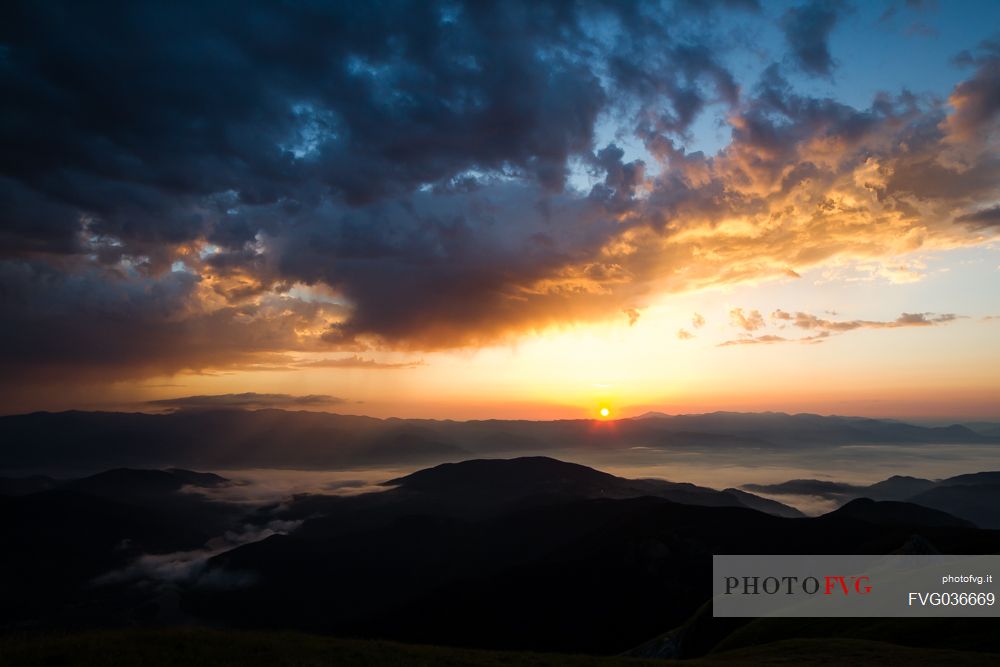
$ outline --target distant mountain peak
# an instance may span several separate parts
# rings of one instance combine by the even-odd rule
[[[512,481],[521,484],[527,484],[531,482],[564,479],[603,481],[618,479],[611,475],[580,464],[572,463],[545,456],[530,456],[507,459],[474,459],[453,463],[446,463],[421,470],[411,474],[383,482],[387,486],[399,486],[410,489],[427,488],[441,489],[443,485],[458,483],[463,486],[488,482]]]
[[[790,517],[803,516],[797,510],[786,505],[737,490],[720,491],[687,483],[679,483],[658,479],[626,479],[579,464],[542,456],[505,459],[477,459],[456,463],[443,464],[384,482],[385,486],[393,486],[403,493],[412,493],[467,508],[498,507],[531,499],[576,500],[599,498],[622,499],[644,497],[655,497],[683,504],[748,508],[777,516]]]
[[[193,486],[205,488],[224,486],[230,484],[229,480],[213,473],[203,473],[181,469],[162,469],[115,468],[87,477],[67,482],[65,488],[98,495],[141,494],[154,494],[179,491],[186,486]]]
[[[671,418],[674,416],[667,413],[656,411],[649,411],[633,417],[631,419],[635,420],[654,419],[667,418]]]

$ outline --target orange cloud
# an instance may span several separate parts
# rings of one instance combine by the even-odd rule
[[[931,326],[951,322],[961,317],[954,314],[935,315],[931,313],[904,313],[894,320],[888,321],[855,320],[845,321],[834,321],[825,319],[803,312],[798,312],[793,315],[780,309],[771,314],[772,319],[789,322],[798,328],[835,332],[842,332],[865,328],[879,329],[884,328],[894,328],[918,326]]]
[[[789,338],[771,334],[756,336],[745,334],[739,338],[725,341],[717,346],[722,347],[737,345],[786,342],[819,343],[832,335],[860,329],[890,329],[906,327],[926,327],[950,323],[962,317],[954,314],[935,315],[931,313],[902,313],[896,320],[884,321],[858,320],[837,321],[821,318],[805,312],[792,313],[779,309],[771,313],[771,320],[781,325],[787,324],[802,329],[815,332],[811,335],[797,338]]]
[[[729,313],[731,324],[736,327],[741,328],[748,332],[757,330],[765,326],[764,318],[758,310],[752,310],[745,314],[742,308],[732,308]]]

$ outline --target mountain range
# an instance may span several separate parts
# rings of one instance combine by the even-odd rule
[[[814,496],[842,502],[863,498],[886,501],[903,501],[954,515],[983,528],[1000,529],[1000,472],[994,471],[959,475],[940,480],[933,480],[904,476],[895,476],[871,485],[855,485],[815,479],[800,479],[774,484],[745,484],[744,489],[779,497],[802,496]]]
[[[923,427],[887,420],[805,414],[719,412],[699,415],[657,416],[601,422],[592,420],[525,421],[488,420],[467,422],[403,419],[381,419],[325,413],[267,410],[185,410],[164,414],[84,412],[38,413],[0,417],[0,469],[40,470],[57,464],[70,470],[121,467],[198,467],[203,469],[282,468],[323,469],[394,464],[428,464],[487,456],[494,457],[569,451],[602,453],[635,449],[708,452],[724,449],[736,451],[799,451],[855,444],[1000,444],[1000,435],[987,435],[958,424],[942,427]]]
[[[8,535],[0,566],[20,575],[8,583],[0,610],[4,628],[100,628],[185,623],[240,628],[264,628],[475,647],[611,654],[643,646],[653,638],[657,655],[700,656],[741,629],[727,620],[703,616],[709,596],[712,553],[994,553],[1000,550],[1000,532],[979,529],[963,518],[910,502],[859,499],[820,517],[803,517],[794,509],[740,490],[721,490],[650,479],[627,479],[543,456],[444,463],[384,482],[379,491],[350,496],[298,494],[280,501],[253,505],[223,501],[217,494],[236,484],[218,475],[182,470],[117,469],[76,480],[35,480],[43,489],[0,497],[0,514]],[[981,481],[986,488],[994,474],[955,477],[958,482]],[[963,488],[969,484],[936,485],[930,490]],[[920,646],[920,639],[902,637],[900,643]]]

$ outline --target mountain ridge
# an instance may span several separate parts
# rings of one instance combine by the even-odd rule
[[[291,468],[318,469],[380,465],[388,462],[420,465],[488,456],[566,451],[622,451],[639,446],[651,451],[676,450],[701,451],[709,447],[736,450],[801,450],[849,444],[923,444],[927,443],[1000,444],[1000,438],[978,434],[964,427],[922,427],[892,421],[807,414],[720,412],[649,419],[528,421],[524,420],[437,420],[389,419],[306,411],[222,409],[172,412],[161,414],[81,411],[41,412],[0,417],[0,469],[38,470],[56,466],[73,469],[120,467],[228,469],[247,468]]]

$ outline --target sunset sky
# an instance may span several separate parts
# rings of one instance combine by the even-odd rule
[[[938,420],[1000,417],[1000,2],[694,2],[669,3],[575,2],[205,3],[13,3],[0,10],[0,372],[0,412],[79,409],[158,410],[207,405],[272,406],[382,416],[453,418],[567,418],[724,410],[780,410]]]

